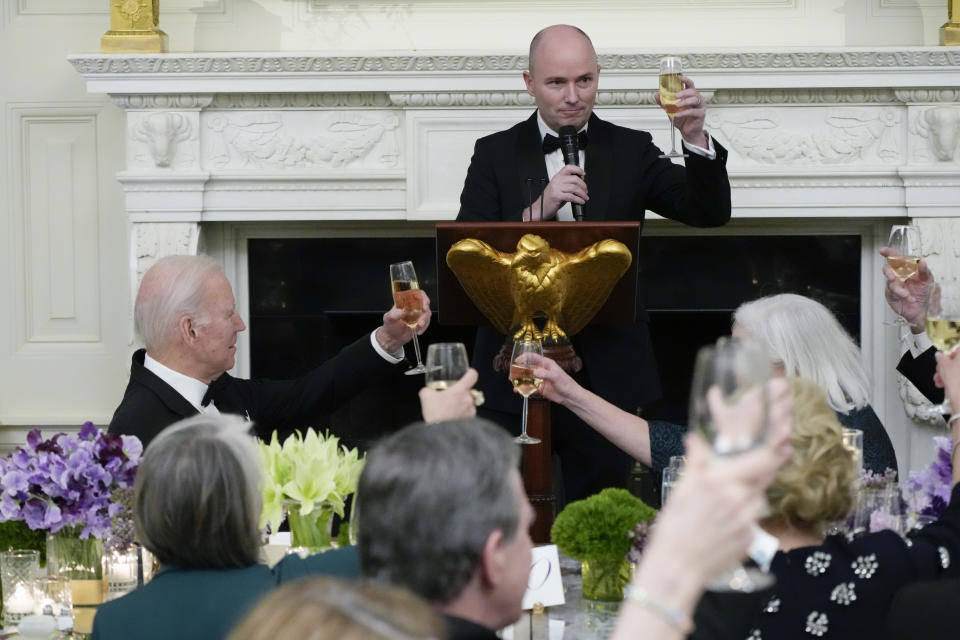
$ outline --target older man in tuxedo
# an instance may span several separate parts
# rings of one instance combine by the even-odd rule
[[[691,80],[685,77],[673,123],[680,130],[688,156],[683,167],[662,158],[649,133],[612,125],[593,114],[600,71],[597,56],[589,37],[575,26],[556,25],[540,31],[531,41],[528,70],[522,74],[528,91],[535,99],[538,109],[526,121],[477,141],[461,197],[460,221],[503,221],[572,220],[571,202],[583,206],[583,221],[644,220],[645,209],[694,226],[707,227],[724,225],[730,218],[730,188],[725,166],[727,151],[703,129],[706,105]],[[661,396],[645,310],[640,304],[636,324],[628,327],[589,327],[572,340],[585,364],[578,380],[629,412]],[[561,410],[554,413],[554,441],[560,456],[567,499],[579,499],[608,486],[623,486],[633,462],[577,419]],[[492,371],[491,362],[504,340],[490,328],[480,328],[473,357],[488,404],[484,415],[504,424],[512,424],[519,405],[502,376]],[[580,165],[564,165],[562,154],[553,144],[560,128],[571,125],[581,133]],[[530,204],[524,199],[527,183],[547,183],[542,195]]]
[[[226,373],[234,366],[237,336],[246,326],[237,311],[231,285],[215,261],[205,256],[169,256],[158,261],[144,274],[135,303],[135,325],[146,346],[133,354],[130,381],[109,426],[109,432],[138,436],[146,446],[162,429],[181,419],[204,411],[238,414],[255,422],[257,435],[268,439],[275,430],[282,437],[296,429],[310,426],[379,377],[395,373],[404,358],[403,345],[411,339],[414,332],[403,322],[396,306],[385,314],[383,325],[300,378],[289,380],[243,380]],[[416,331],[425,331],[430,319],[429,300],[425,300],[425,310]]]

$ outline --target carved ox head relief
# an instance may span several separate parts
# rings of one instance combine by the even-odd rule
[[[925,129],[929,142],[931,151],[937,160],[948,162],[954,160],[957,149],[960,144],[960,109],[948,106],[939,106],[928,109],[924,112],[920,123],[921,129]]]
[[[154,162],[157,167],[170,167],[176,152],[176,143],[189,138],[191,133],[190,123],[181,113],[157,112],[144,117],[134,129],[134,138],[145,143],[150,150]]]

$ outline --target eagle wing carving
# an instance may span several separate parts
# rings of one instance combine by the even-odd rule
[[[513,279],[511,267],[512,253],[502,253],[481,240],[467,238],[456,242],[447,253],[446,261],[467,294],[476,306],[500,333],[506,334],[515,322],[516,309],[512,294],[513,288]]]
[[[562,277],[566,290],[566,295],[558,323],[568,335],[574,335],[583,329],[603,306],[616,284],[628,269],[632,261],[632,255],[625,245],[615,240],[605,239],[592,245],[571,256],[563,265]]]

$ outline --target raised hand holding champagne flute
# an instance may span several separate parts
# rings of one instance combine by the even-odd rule
[[[537,444],[542,440],[527,435],[528,401],[529,396],[536,392],[541,383],[541,379],[535,377],[533,373],[543,354],[541,340],[518,340],[514,343],[509,374],[509,378],[514,387],[523,397],[522,426],[522,434],[513,440],[521,444]]]
[[[419,283],[412,262],[407,261],[390,265],[390,276],[394,301],[397,308],[402,311],[404,324],[414,330],[412,340],[414,346],[416,361],[416,365],[404,373],[407,375],[415,375],[425,373],[426,369],[422,362],[416,329],[424,309],[424,303],[423,294],[419,287]]]
[[[670,119],[671,131],[671,151],[659,157],[664,158],[681,158],[689,155],[677,151],[675,139],[677,129],[679,129],[683,138],[688,144],[700,147],[700,155],[706,155],[713,152],[708,151],[710,144],[706,133],[703,128],[706,112],[705,102],[691,79],[683,75],[681,59],[676,56],[668,56],[661,59],[659,69],[659,91],[654,97]]]

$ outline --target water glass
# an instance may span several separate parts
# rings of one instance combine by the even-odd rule
[[[18,624],[21,618],[33,614],[35,609],[33,580],[39,575],[39,550],[12,550],[0,553],[0,588],[2,588],[3,616],[3,628],[9,628]]]
[[[41,576],[34,579],[35,614],[49,616],[55,618],[59,631],[68,631],[73,629],[72,590],[70,580],[62,576]]]
[[[858,473],[862,471],[863,467],[863,431],[856,429],[842,428],[842,441],[845,448],[850,452],[854,459]]]
[[[668,497],[673,487],[682,475],[683,468],[685,461],[685,456],[672,456],[669,461],[668,466],[664,468],[662,476],[661,499],[661,508],[665,505]]]

